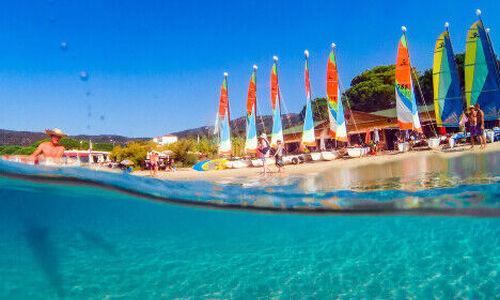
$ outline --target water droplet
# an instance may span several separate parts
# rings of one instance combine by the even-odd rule
[[[81,71],[80,74],[80,79],[83,81],[87,81],[88,79],[88,73],[85,71]]]
[[[61,42],[60,46],[61,50],[66,51],[68,48],[67,42]]]

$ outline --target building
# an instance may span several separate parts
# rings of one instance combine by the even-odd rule
[[[177,136],[169,134],[170,135],[166,135],[153,138],[153,141],[158,144],[162,145],[166,145],[174,143],[178,141],[178,140]]]
[[[345,114],[347,132],[350,145],[362,144],[368,131],[372,133],[375,128],[379,129],[380,138],[386,149],[393,150],[396,139],[396,134],[399,130],[399,126],[395,108],[369,113],[354,111],[346,111]],[[302,135],[303,123],[283,130],[283,133],[286,151],[290,153],[298,152]],[[424,134],[428,136],[434,135],[436,128],[436,124],[434,112],[434,105],[419,106],[419,115]],[[326,148],[331,148],[335,147],[335,141],[331,139],[329,129],[330,125],[328,120],[314,121],[317,148],[321,147],[322,139]]]

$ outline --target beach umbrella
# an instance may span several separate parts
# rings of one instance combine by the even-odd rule
[[[134,165],[134,162],[130,160],[126,159],[127,160],[122,160],[120,163],[120,164],[125,165]]]

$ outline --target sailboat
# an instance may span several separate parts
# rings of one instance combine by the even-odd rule
[[[395,74],[395,83],[396,103],[397,117],[400,129],[401,130],[413,130],[421,133],[422,132],[414,90],[411,66],[407,44],[406,31],[406,27],[402,26],[403,33],[398,46],[396,67]],[[405,151],[409,150],[409,143],[400,143],[398,146],[400,151]]]
[[[245,146],[244,150],[245,154],[255,154],[257,151],[257,144],[256,121],[256,72],[258,66],[254,65],[252,74],[250,80],[247,97],[246,129],[246,137]],[[243,168],[252,165],[252,161],[248,159],[241,159],[237,160],[233,160],[227,164],[232,168]]]
[[[434,54],[433,75],[434,102],[436,121],[438,127],[459,127],[459,119],[463,112],[463,101],[456,64],[454,58],[454,54],[449,33],[449,24],[445,23],[446,30],[439,36],[436,42]]]
[[[277,66],[278,56],[273,57],[274,62],[272,67],[271,80],[271,100],[273,115],[272,137],[271,140],[271,147],[277,147],[277,141],[279,140],[283,142],[283,137],[281,115],[281,102],[279,86],[278,81],[278,77]]]
[[[247,99],[247,104],[246,127],[246,131],[245,154],[253,154],[257,152],[257,144],[256,121],[256,72],[258,66],[254,65],[249,85]]]
[[[480,16],[481,12],[479,9],[475,12],[480,19],[470,27],[467,37],[465,60],[465,94],[467,107],[479,103],[482,111],[484,112],[484,117],[485,121],[493,121],[499,119],[500,105],[500,89],[499,68],[487,29],[485,29]]]
[[[344,113],[342,101],[340,99],[340,88],[335,50],[335,43],[331,44],[332,49],[329,56],[327,64],[327,81],[326,85],[327,93],[327,102],[329,119],[330,129],[330,135],[332,139],[342,142],[347,142],[347,134]],[[338,153],[335,151],[322,151],[322,158],[325,160],[331,160],[338,157]]]
[[[218,154],[222,156],[229,156],[232,154],[232,150],[230,132],[230,125],[229,104],[227,84],[228,73],[224,73],[224,78],[220,94],[219,108],[217,117],[216,126],[215,130],[219,137]]]
[[[304,50],[305,58],[305,73],[304,71],[305,80],[306,100],[304,121],[302,134],[301,145],[304,146],[315,147],[316,145],[315,135],[314,128],[314,122],[312,113],[311,92],[309,75],[308,62],[309,53],[308,50]],[[311,159],[315,161],[322,159],[320,153],[311,153]]]

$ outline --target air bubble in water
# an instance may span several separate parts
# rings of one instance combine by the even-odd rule
[[[61,42],[60,46],[61,50],[66,51],[68,48],[67,42]]]
[[[88,79],[88,73],[85,71],[81,71],[80,74],[80,79],[83,81],[87,81]]]

